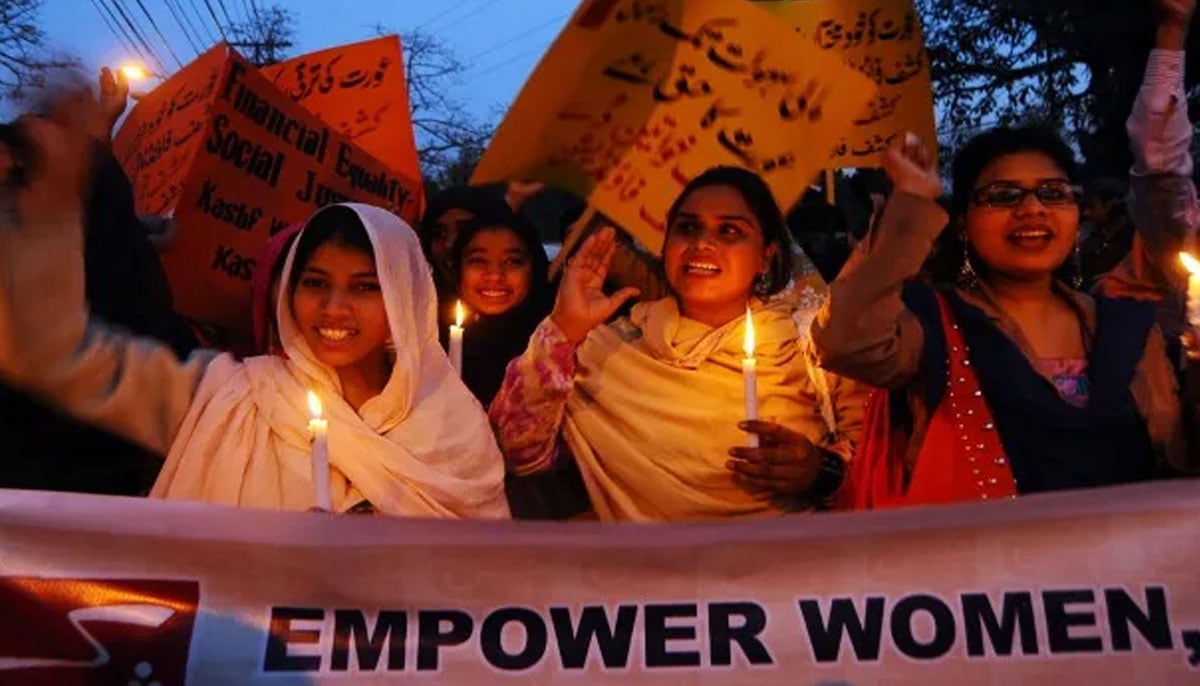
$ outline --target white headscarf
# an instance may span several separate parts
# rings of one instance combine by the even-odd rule
[[[380,208],[346,203],[361,219],[372,245],[396,356],[392,373],[383,391],[355,411],[343,398],[337,373],[316,358],[298,330],[290,308],[290,289],[281,287],[276,316],[287,359],[260,356],[239,364],[223,357],[208,368],[151,495],[268,508],[305,509],[313,505],[307,390],[317,391],[328,420],[333,508],[344,512],[365,499],[381,512],[393,516],[481,518],[509,517],[503,486],[503,462],[483,409],[458,377],[438,343],[435,289],[415,233],[398,217]],[[303,230],[290,250],[283,272],[285,280],[291,273],[296,251],[304,236]]]

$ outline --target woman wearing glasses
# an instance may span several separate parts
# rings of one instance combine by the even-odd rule
[[[936,202],[942,188],[934,159],[913,136],[897,142],[887,153],[884,166],[896,188],[880,221],[830,288],[827,308],[813,325],[813,339],[822,362],[830,371],[880,387],[868,404],[863,438],[840,500],[855,509],[1006,498],[1022,494],[1136,482],[1154,475],[1157,459],[1180,448],[1181,412],[1162,334],[1154,327],[1154,303],[1127,297],[1089,296],[1078,291],[1074,261],[1080,215],[1075,163],[1071,150],[1056,134],[1042,130],[998,128],[977,136],[964,146],[953,163],[953,222],[939,248],[952,251],[953,273],[917,276],[949,219]],[[1144,259],[1133,259],[1117,268],[1125,272],[1112,283],[1136,285]]]

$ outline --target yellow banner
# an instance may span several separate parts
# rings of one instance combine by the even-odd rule
[[[876,84],[878,91],[866,108],[853,118],[854,128],[837,142],[829,167],[881,167],[882,152],[895,135],[911,130],[936,151],[937,140],[929,60],[925,49],[919,18],[911,0],[768,0],[760,3],[794,26],[796,32],[805,43],[826,53],[837,55]]]
[[[1195,684],[1200,676],[1200,549],[1200,485],[1184,482],[1025,498],[1019,501],[848,515],[818,515],[696,526],[416,521],[242,510],[187,503],[0,490],[0,684],[336,684],[408,681],[444,684],[663,684],[786,686],[826,684]]]
[[[845,65],[840,56],[798,40],[787,24],[746,0],[687,1],[681,0],[589,0],[580,7],[537,68],[508,113],[474,175],[475,184],[518,178],[542,179],[578,193],[653,251],[660,250],[666,211],[687,181],[714,165],[734,165],[760,172],[784,208],[796,202],[815,175],[829,164],[829,156],[876,90],[873,82]]]

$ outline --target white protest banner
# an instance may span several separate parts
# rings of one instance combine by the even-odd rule
[[[446,684],[741,684],[803,686],[818,684],[1192,684],[1200,677],[1200,483],[1180,482],[1034,497],[995,503],[860,514],[795,516],[769,521],[674,526],[418,521],[238,510],[200,504],[12,491],[0,492],[0,684],[323,684],[412,682]]]

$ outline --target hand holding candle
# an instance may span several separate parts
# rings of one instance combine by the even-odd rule
[[[1185,338],[1185,342],[1190,340],[1193,346],[1200,341],[1200,261],[1187,252],[1179,253],[1180,259],[1189,274],[1186,301],[1186,322],[1191,335]],[[1185,351],[1191,359],[1197,352],[1189,347]]]
[[[746,420],[754,420],[758,418],[756,361],[754,356],[755,348],[755,338],[752,315],[747,307],[745,327],[744,350],[746,356],[742,363],[744,382]],[[757,434],[749,433],[746,445],[750,447],[758,447],[759,443]]]
[[[1187,252],[1180,252],[1180,259],[1189,274],[1187,293],[1186,318],[1188,324],[1194,328],[1200,326],[1200,261],[1195,258]]]
[[[325,511],[332,511],[330,480],[330,472],[328,454],[328,421],[322,418],[322,407],[318,396],[311,389],[308,393],[308,402],[312,418],[308,424],[308,429],[312,437],[312,477],[314,486],[315,502],[316,507]]]
[[[463,325],[465,314],[461,300],[456,302],[456,324],[450,326],[449,351],[449,357],[452,365],[461,378],[462,372],[462,357]]]
[[[804,434],[770,421],[752,420],[743,423],[739,426],[761,441],[761,447],[737,447],[730,449],[726,467],[733,472],[734,483],[753,493],[767,493],[780,496],[794,497],[803,494],[809,494],[816,488],[822,498],[831,495],[841,484],[844,474],[844,465],[839,456],[824,453]],[[820,478],[823,472],[828,472],[828,476]]]

